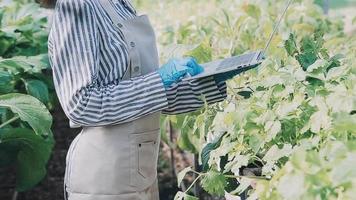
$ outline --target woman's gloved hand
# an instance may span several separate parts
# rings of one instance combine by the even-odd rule
[[[166,88],[170,87],[173,83],[177,83],[178,82],[188,74],[191,76],[194,76],[204,71],[203,67],[200,66],[194,58],[188,57],[189,58],[175,59],[170,59],[168,62],[158,69],[158,73],[159,73],[162,79],[163,83]]]

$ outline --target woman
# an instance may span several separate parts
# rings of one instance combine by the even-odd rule
[[[191,58],[173,59],[159,68],[155,35],[146,15],[138,16],[135,9],[127,0],[60,0],[56,2],[47,0],[47,5],[56,5],[48,42],[50,63],[53,69],[54,84],[61,105],[70,122],[70,127],[82,127],[81,133],[75,138],[70,147],[67,156],[65,179],[65,190],[69,200],[155,200],[159,199],[158,195],[156,167],[159,148],[159,123],[160,113],[171,114],[185,113],[196,110],[204,104],[202,97],[206,99],[209,104],[221,101],[226,97],[226,88],[225,81],[235,75],[230,73],[189,82],[180,80],[188,74],[193,76],[201,72],[202,68]]]

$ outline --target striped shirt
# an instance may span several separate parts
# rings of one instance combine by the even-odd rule
[[[91,126],[99,126],[124,123],[134,120],[146,115],[161,111],[166,114],[179,114],[194,111],[204,105],[202,95],[209,104],[221,101],[226,97],[226,86],[224,82],[216,83],[213,76],[193,81],[183,81],[167,89],[164,88],[161,78],[157,71],[127,80],[120,80],[130,62],[126,44],[122,34],[115,29],[109,16],[96,0],[59,0],[56,5],[49,34],[48,49],[49,58],[53,71],[54,85],[61,105],[70,122],[70,127]],[[136,11],[129,2],[125,4],[118,0],[113,0],[116,9],[122,20],[136,17]]]

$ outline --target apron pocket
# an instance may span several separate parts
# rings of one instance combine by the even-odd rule
[[[152,161],[155,160],[155,155],[156,149],[155,144],[156,146],[156,141],[150,141],[148,142],[143,142],[138,144],[138,173],[144,178],[149,178],[151,174],[152,175],[155,174],[156,169]]]
[[[159,129],[153,131],[131,135],[131,148],[130,176],[131,184],[135,187],[140,191],[144,190],[149,187],[153,184],[157,176],[157,164],[159,149],[159,144],[160,140],[159,135]]]

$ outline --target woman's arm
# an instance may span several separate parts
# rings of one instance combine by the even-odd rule
[[[165,109],[168,104],[164,86],[159,74],[155,72],[129,80],[119,81],[105,85],[98,83],[99,47],[99,37],[96,17],[91,4],[84,0],[61,0],[57,3],[48,45],[50,62],[53,69],[54,82],[57,94],[61,104],[67,116],[73,123],[85,126],[95,126],[126,122],[131,121],[145,115]]]
[[[200,108],[205,104],[203,98],[210,104],[222,101],[226,98],[226,85],[225,81],[216,82],[213,76],[208,77],[199,79],[191,81],[184,81],[179,83],[172,87],[167,89],[166,94],[167,92],[168,104],[168,108],[164,109],[162,113],[167,114],[180,114],[194,111]]]

